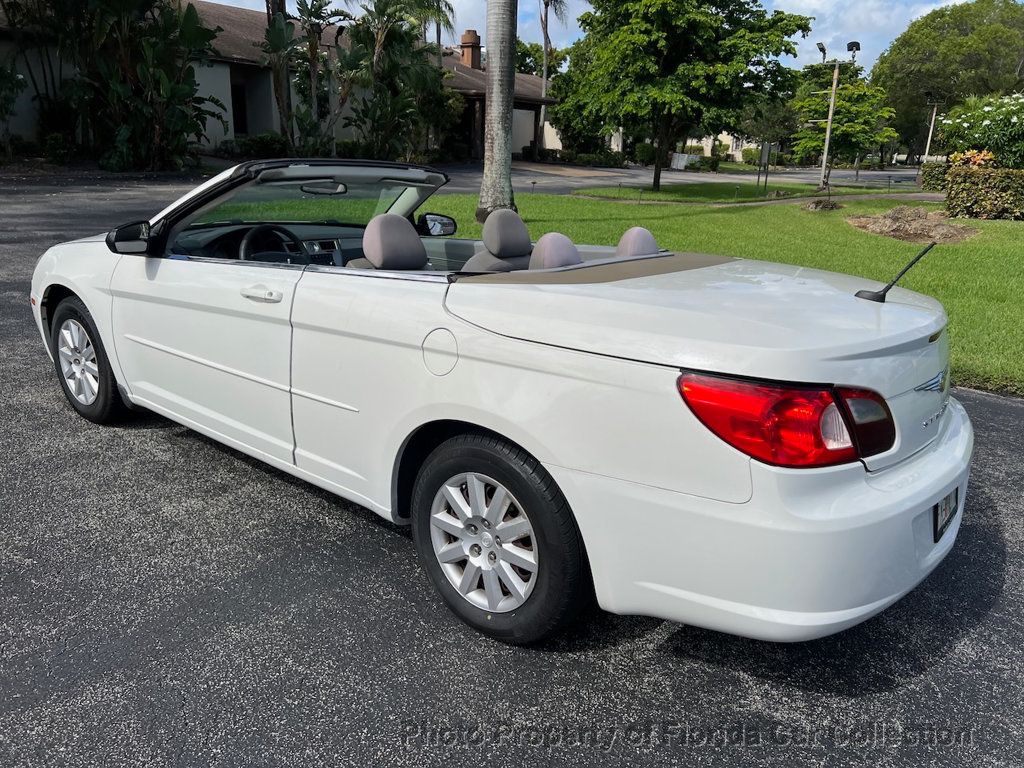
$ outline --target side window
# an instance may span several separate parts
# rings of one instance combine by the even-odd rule
[[[399,183],[374,182],[366,183],[339,181],[336,177],[251,183],[230,192],[177,225],[169,241],[168,254],[170,258],[208,258],[290,264],[339,264],[362,255],[359,245],[362,231],[373,216],[388,211],[407,187]]]

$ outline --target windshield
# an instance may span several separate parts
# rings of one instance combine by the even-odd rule
[[[388,211],[409,186],[397,181],[362,181],[340,182],[330,177],[316,179],[293,180],[248,184],[222,198],[212,207],[203,211],[188,223],[188,228],[207,227],[214,224],[268,223],[321,223],[363,227],[376,215]]]

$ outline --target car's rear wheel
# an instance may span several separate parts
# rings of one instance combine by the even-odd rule
[[[93,319],[83,303],[76,297],[68,297],[61,302],[54,311],[51,327],[51,347],[60,384],[69,403],[81,416],[96,423],[109,423],[123,417],[125,409],[109,362]]]
[[[412,496],[412,526],[417,549],[431,582],[449,607],[467,624],[496,639],[513,644],[535,643],[562,630],[589,601],[591,590],[582,541],[569,506],[547,471],[528,453],[495,437],[465,434],[448,440],[431,453],[418,474]]]

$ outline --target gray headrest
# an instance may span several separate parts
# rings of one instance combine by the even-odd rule
[[[507,258],[530,255],[532,249],[532,245],[527,227],[517,213],[509,209],[498,209],[491,212],[486,219],[483,228],[482,238],[485,248],[492,254],[500,258]]]
[[[660,249],[655,239],[650,231],[642,227],[632,227],[622,235],[616,249],[616,256],[636,256],[657,254]]]
[[[576,247],[568,237],[559,233],[552,232],[541,236],[534,247],[528,269],[548,269],[569,266],[582,263],[582,259]]]
[[[411,270],[422,269],[429,261],[422,241],[412,225],[407,219],[395,214],[385,213],[373,217],[366,226],[362,240],[363,255],[376,269],[395,270]]]

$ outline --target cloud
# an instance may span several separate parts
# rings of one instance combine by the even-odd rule
[[[868,70],[896,36],[903,32],[911,21],[935,9],[961,0],[763,0],[765,8],[813,16],[811,36],[798,41],[799,57],[785,59],[790,66],[799,66],[821,60],[815,44],[820,41],[827,46],[830,55],[846,56],[846,42],[858,40],[863,47],[857,58]],[[482,0],[452,0],[456,11],[456,33],[444,42],[456,43],[463,30],[470,28],[477,29],[486,46],[486,2]],[[585,0],[569,0],[565,24],[552,17],[550,32],[554,45],[565,48],[582,35],[577,18],[591,7]],[[520,0],[517,31],[520,38],[529,41],[540,41],[539,0]],[[222,0],[234,5],[262,10],[265,6],[264,0]],[[345,7],[345,2],[337,2],[338,7]]]

